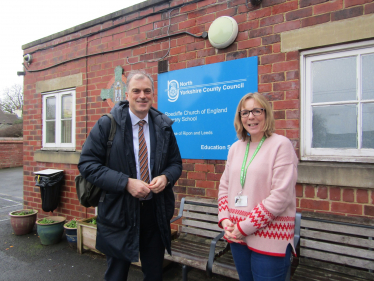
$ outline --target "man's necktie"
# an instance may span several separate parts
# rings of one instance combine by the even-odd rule
[[[148,155],[146,142],[145,140],[143,127],[146,122],[147,121],[141,120],[138,122],[139,128],[138,134],[139,142],[139,155],[138,153],[139,159],[140,173],[140,177],[144,182],[149,183],[149,178],[148,159]]]

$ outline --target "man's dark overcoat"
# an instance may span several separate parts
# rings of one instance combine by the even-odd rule
[[[110,119],[105,116],[100,118],[91,131],[83,147],[78,167],[82,176],[105,191],[105,197],[98,207],[96,249],[109,256],[134,262],[138,261],[139,245],[140,217],[139,218],[140,206],[139,199],[132,196],[126,189],[128,178],[136,178],[136,165],[133,144],[132,126],[129,111],[129,104],[127,100],[114,106],[111,112],[117,124],[116,132],[110,154],[108,166],[105,166],[107,144],[111,123]],[[171,126],[173,122],[170,118],[152,107],[149,112],[149,119],[151,150],[150,157],[152,178],[164,174],[170,182],[161,193],[153,194],[154,209],[163,242],[170,255],[170,221],[174,213],[175,200],[172,188],[180,176],[182,169],[182,162],[178,146]]]

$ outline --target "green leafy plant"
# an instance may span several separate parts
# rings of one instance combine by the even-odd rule
[[[43,224],[50,224],[55,223],[57,222],[50,219],[42,218],[44,219],[39,220],[38,223]]]
[[[14,215],[18,215],[20,216],[32,214],[35,212],[32,210],[26,210],[28,211],[23,210],[19,212],[14,212],[10,214]]]
[[[97,223],[96,219],[93,218],[89,223],[92,224],[97,225]]]
[[[71,220],[65,224],[66,227],[71,228],[77,228],[77,222],[75,218]]]

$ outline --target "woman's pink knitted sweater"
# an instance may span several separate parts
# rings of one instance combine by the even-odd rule
[[[298,159],[290,140],[283,136],[276,134],[271,135],[265,141],[247,170],[247,175],[243,190],[243,196],[247,196],[248,202],[247,207],[235,207],[235,198],[241,190],[240,174],[247,143],[241,140],[234,143],[229,152],[225,170],[220,181],[218,198],[219,206],[219,227],[224,219],[229,219],[234,223],[238,224],[238,228],[245,237],[243,241],[251,250],[268,255],[279,256],[285,256],[286,248],[289,243],[293,246],[294,226],[296,207],[295,187],[297,178],[297,167]],[[256,149],[258,142],[251,142],[248,157],[247,164]]]

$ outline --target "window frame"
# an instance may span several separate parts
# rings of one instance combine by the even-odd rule
[[[312,161],[325,161],[348,162],[353,162],[374,163],[374,149],[354,149],[332,148],[312,148],[312,121],[311,82],[311,63],[314,61],[319,61],[328,59],[339,58],[361,55],[374,52],[374,40],[363,42],[351,43],[338,46],[327,47],[303,51],[300,54],[300,90],[301,110],[300,114],[301,118],[300,127],[300,154],[301,160]],[[336,104],[357,104],[361,107],[357,114],[357,128],[362,134],[362,121],[361,114],[363,101],[362,103],[361,80],[362,78],[360,65],[361,61],[357,60],[357,87],[356,92],[359,95],[356,101],[337,102]],[[365,103],[374,102],[374,99],[365,100]],[[361,134],[357,140],[361,142]],[[335,102],[328,102],[329,105]],[[314,103],[313,105],[318,104],[324,103]]]
[[[75,88],[69,88],[71,89],[66,89],[48,92],[42,93],[42,150],[56,150],[56,148],[59,150],[75,151],[76,145],[76,93]],[[71,121],[72,119],[71,129],[72,143],[61,143],[61,113],[62,97],[65,95],[72,95],[72,114]],[[46,100],[50,97],[56,97],[56,114],[55,139],[55,143],[46,143]]]

